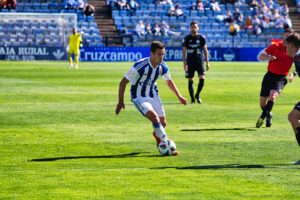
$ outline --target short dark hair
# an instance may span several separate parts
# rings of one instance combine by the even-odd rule
[[[288,28],[284,30],[284,33],[295,33],[295,31],[293,29],[289,28]]]
[[[291,44],[296,48],[300,48],[300,35],[298,33],[294,33],[285,39],[286,43],[290,43]]]
[[[190,24],[190,26],[191,26],[195,24],[199,24],[198,23],[197,21],[192,21]]]
[[[150,47],[150,51],[154,53],[155,53],[156,49],[160,49],[161,50],[165,48],[165,44],[160,41],[156,40],[152,42]]]

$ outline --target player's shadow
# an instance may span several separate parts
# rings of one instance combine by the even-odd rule
[[[237,131],[242,130],[251,131],[255,131],[258,129],[252,128],[205,128],[201,129],[182,129],[179,131],[184,131],[182,132],[189,131],[225,131],[230,130]]]
[[[227,164],[225,165],[212,165],[196,166],[178,167],[164,167],[150,168],[153,169],[170,169],[187,170],[197,170],[210,169],[214,170],[225,169],[251,169],[256,168],[254,169],[261,168],[267,168],[263,165],[249,165],[231,164]]]
[[[94,159],[105,158],[103,159],[112,158],[120,158],[137,157],[158,157],[161,155],[155,156],[157,155],[154,155],[138,156],[139,154],[148,153],[150,152],[133,152],[133,153],[117,155],[98,156],[83,156],[65,157],[57,157],[49,158],[33,159],[28,161],[33,162],[44,162],[60,160],[64,160],[81,159]]]

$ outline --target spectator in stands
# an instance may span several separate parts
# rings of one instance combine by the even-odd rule
[[[205,11],[212,10],[212,7],[210,3],[208,2],[210,1],[206,1],[205,6],[204,4],[204,9]]]
[[[212,11],[221,11],[220,6],[219,8],[219,4],[216,0],[212,0],[210,4],[211,4],[211,7]]]
[[[244,27],[246,32],[249,33],[250,33],[251,30],[251,33],[253,29],[252,18],[251,16],[248,16],[244,23]]]
[[[192,7],[193,10],[199,10],[203,11],[204,10],[204,6],[202,0],[197,0],[197,1]]]
[[[179,4],[175,5],[175,9],[174,13],[175,11],[175,16],[179,17],[182,16],[183,16],[183,11],[181,9]]]
[[[230,35],[235,36],[239,35],[240,28],[238,24],[237,25],[236,20],[233,20],[232,24],[230,25],[229,30]]]
[[[126,0],[119,0],[117,1],[118,7],[119,10],[127,9],[127,4]]]
[[[233,20],[233,18],[232,14],[230,10],[227,10],[227,16],[226,16],[224,21],[226,25],[231,24]]]
[[[6,8],[7,2],[6,0],[0,0],[0,9],[5,8]]]
[[[259,5],[257,1],[258,0],[250,0],[249,5],[251,10],[255,10]]]
[[[6,4],[6,8],[10,10],[11,9],[16,9],[17,3],[17,1],[15,0],[7,0]]]
[[[254,35],[258,35],[262,33],[262,32],[261,28],[257,25],[255,25],[253,29],[253,33]]]
[[[230,5],[231,3],[233,7],[235,3],[240,1],[238,0],[220,0],[225,4],[225,8],[227,11],[227,6],[228,2]]]
[[[86,2],[85,5],[84,12],[85,16],[93,16],[95,12],[95,10],[94,6],[91,5]]]
[[[266,4],[268,8],[273,9],[274,8],[274,4],[273,0],[267,0]]]
[[[243,15],[239,10],[239,8],[235,8],[235,13],[233,13],[233,19],[236,20],[237,23],[241,23],[243,20]]]
[[[125,24],[121,24],[119,28],[120,34],[121,35],[127,35],[128,34],[128,30]]]
[[[159,23],[157,22],[155,22],[155,24],[152,30],[152,34],[156,36],[161,36],[161,28],[159,27]]]
[[[75,0],[67,0],[66,3],[66,4],[65,8],[68,9],[74,9],[75,7]]]
[[[270,21],[275,22],[277,17],[281,17],[280,16],[277,11],[278,10],[274,9],[272,10],[272,14],[269,18]]]
[[[167,4],[167,1],[165,0],[156,0],[155,3],[158,4],[164,4],[162,5]]]
[[[259,6],[259,13],[263,13],[267,12],[268,8],[266,4],[265,5],[264,1],[261,1],[260,5]]]
[[[135,28],[135,33],[140,37],[146,34],[145,31],[145,25],[144,25],[142,20],[139,20],[139,21]]]
[[[264,13],[262,13],[262,15],[267,17],[268,19],[272,14],[270,7],[269,9],[268,7]]]
[[[292,28],[292,23],[289,17],[285,15],[284,17],[283,15],[282,22],[285,29],[288,28]]]
[[[280,7],[280,14],[285,15],[283,16],[288,16],[289,14],[289,10],[288,5],[286,2],[284,5]]]
[[[118,7],[118,1],[116,0],[110,0],[109,5],[112,10],[119,8]]]
[[[279,18],[281,17],[277,17],[274,23],[275,23],[275,28],[280,29],[284,28],[283,27],[283,24],[281,19]]]
[[[258,17],[256,16],[258,15],[254,15],[252,21],[252,25],[254,26],[258,25],[259,26],[260,25],[260,21]]]
[[[175,16],[176,15],[175,11],[175,7],[172,1],[173,0],[167,0],[167,15],[170,16]]]
[[[267,29],[269,29],[270,26],[268,18],[265,16],[264,15],[260,21],[260,27],[263,31]]]
[[[147,23],[145,29],[146,35],[152,35],[152,28],[150,24],[151,23]]]
[[[175,35],[179,36],[181,34],[170,30],[169,25],[164,21],[162,21],[161,28],[161,33],[162,31],[163,36]]]
[[[83,0],[76,0],[74,6],[75,4],[75,9],[82,10],[84,10],[85,6],[85,1]]]
[[[135,15],[136,10],[139,5],[135,0],[129,0],[127,3],[127,9],[128,9],[131,16]]]

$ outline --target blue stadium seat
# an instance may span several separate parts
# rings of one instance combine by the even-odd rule
[[[125,10],[121,10],[119,14],[119,15],[123,17],[123,16],[127,16],[127,11]]]
[[[27,9],[32,9],[32,4],[30,3],[26,3],[28,4],[24,4],[23,8],[26,10]]]
[[[41,7],[40,3],[33,3],[32,8],[35,10],[41,9]]]
[[[35,35],[42,34],[42,33],[41,29],[34,29],[33,32]]]
[[[119,10],[112,10],[112,17],[115,18],[117,16],[119,16]]]
[[[94,21],[94,16],[87,16],[86,18],[88,22]]]

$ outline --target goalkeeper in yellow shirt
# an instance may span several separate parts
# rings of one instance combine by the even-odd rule
[[[71,68],[73,67],[72,60],[72,55],[74,52],[75,60],[75,69],[78,69],[79,57],[79,47],[81,47],[82,46],[81,41],[82,43],[82,39],[80,33],[77,33],[77,29],[75,28],[73,28],[73,34],[70,35],[69,40],[68,46],[67,49],[68,53],[69,67],[67,68]]]

